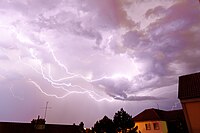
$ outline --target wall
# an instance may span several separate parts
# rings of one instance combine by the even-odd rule
[[[140,129],[141,133],[168,133],[167,126],[166,122],[164,121],[146,121],[142,122],[135,122],[136,126],[138,126],[138,132]],[[159,130],[155,130],[153,124],[154,123],[158,123],[159,125]],[[145,124],[147,124],[150,123],[151,130],[146,130]]]
[[[186,118],[187,123],[189,131],[191,132],[189,133],[200,133],[200,112],[199,114],[200,110],[200,99],[194,99],[196,100],[184,101],[182,102],[183,110],[184,110],[184,114]]]

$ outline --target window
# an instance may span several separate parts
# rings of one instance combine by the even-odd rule
[[[145,124],[146,130],[151,130],[151,126],[150,123],[146,123],[148,124]]]
[[[159,130],[159,123],[153,123],[154,130]]]

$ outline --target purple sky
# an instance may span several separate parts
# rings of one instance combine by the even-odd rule
[[[200,5],[198,0],[92,0],[0,0],[0,121],[14,121],[29,122],[39,114],[43,117],[45,104],[48,100],[50,108],[47,113],[47,123],[79,124],[82,120],[87,127],[92,127],[94,123],[105,115],[111,118],[122,107],[130,114],[134,116],[147,108],[159,108],[165,110],[178,109],[182,108],[177,98],[178,76],[200,71]]]

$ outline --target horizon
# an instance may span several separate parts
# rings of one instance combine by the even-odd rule
[[[45,120],[45,124],[61,125],[77,125],[78,126],[81,122],[85,123],[83,122],[85,121],[80,121],[80,123],[48,123],[45,118],[44,118],[39,115],[38,115],[36,119],[36,117],[32,119],[31,121],[0,121],[0,123],[3,122],[2,123],[6,122],[4,123],[27,123],[31,124],[31,122],[32,120],[36,120],[41,119]],[[151,110],[151,109],[167,112],[173,111],[184,110],[181,108],[182,109],[167,110],[162,110],[158,108],[157,109],[155,108],[147,108],[149,109],[145,109],[134,116],[133,116],[130,114],[128,115],[132,116],[132,118],[133,118],[138,115],[142,113],[143,111],[147,110]],[[103,115],[105,116],[101,116],[103,117],[101,118],[100,119],[96,120],[94,124],[101,119],[107,115]],[[112,118],[108,117],[109,119],[113,120],[113,118],[115,114],[114,114]],[[87,128],[92,128],[93,126],[89,127],[84,127]],[[121,109],[115,112],[116,113],[121,110]],[[125,110],[124,110],[125,112],[127,111]]]

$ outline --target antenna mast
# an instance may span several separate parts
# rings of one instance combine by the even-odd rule
[[[155,103],[157,104],[157,109],[159,109],[159,104]]]
[[[44,116],[44,120],[45,118],[46,120],[47,110],[51,108],[47,106],[49,105],[48,104],[49,102],[47,100],[46,104]]]

